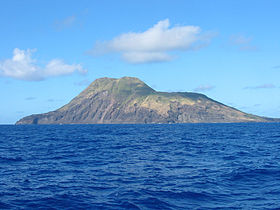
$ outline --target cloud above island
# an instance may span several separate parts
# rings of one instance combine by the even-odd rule
[[[120,53],[122,58],[127,62],[132,63],[140,63],[163,62],[172,60],[175,57],[171,54],[178,51],[184,51],[197,50],[205,46],[207,46],[214,34],[201,35],[201,31],[200,27],[196,26],[178,26],[170,27],[169,18],[164,20],[160,21],[152,27],[147,30],[143,32],[138,33],[134,32],[125,33],[118,36],[109,41],[99,42],[96,43],[93,49],[88,52],[93,55],[100,55],[110,53]]]
[[[50,61],[44,66],[39,66],[36,60],[32,58],[32,54],[37,50],[33,49],[22,50],[15,48],[13,52],[13,56],[11,59],[7,59],[0,62],[0,76],[6,77],[10,77],[15,79],[33,81],[38,81],[43,80],[50,77],[54,77],[73,74],[71,73],[77,72],[83,74],[87,72],[80,64],[73,64],[71,65],[64,63],[64,61],[60,59],[54,59]]]

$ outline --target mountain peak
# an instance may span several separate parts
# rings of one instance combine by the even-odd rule
[[[91,84],[98,83],[107,83],[117,81],[117,82],[122,81],[128,81],[132,83],[145,83],[139,79],[135,77],[131,77],[125,76],[120,78],[115,78],[105,77],[99,78],[93,81]]]
[[[81,94],[98,93],[96,92],[108,91],[113,94],[116,95],[128,95],[133,94],[144,95],[149,94],[156,91],[154,91],[154,90],[139,79],[135,77],[124,77],[117,79],[116,78],[112,78],[104,77],[105,78],[101,78],[97,79],[90,84],[88,88],[84,90]]]

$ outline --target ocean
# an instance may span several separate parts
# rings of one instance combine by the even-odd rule
[[[0,125],[0,209],[275,209],[280,208],[280,123],[238,123],[236,124],[201,124],[101,125]]]

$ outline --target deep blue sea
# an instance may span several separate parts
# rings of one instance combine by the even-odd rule
[[[4,125],[0,126],[0,209],[217,209],[280,209],[280,123],[241,123],[239,124],[182,124],[160,125],[29,125],[23,126]]]

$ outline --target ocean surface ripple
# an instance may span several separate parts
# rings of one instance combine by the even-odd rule
[[[163,125],[36,125],[22,125],[18,126],[6,125],[0,126],[0,209],[174,209],[275,209],[280,208],[280,123],[241,123],[239,124],[185,124]]]

